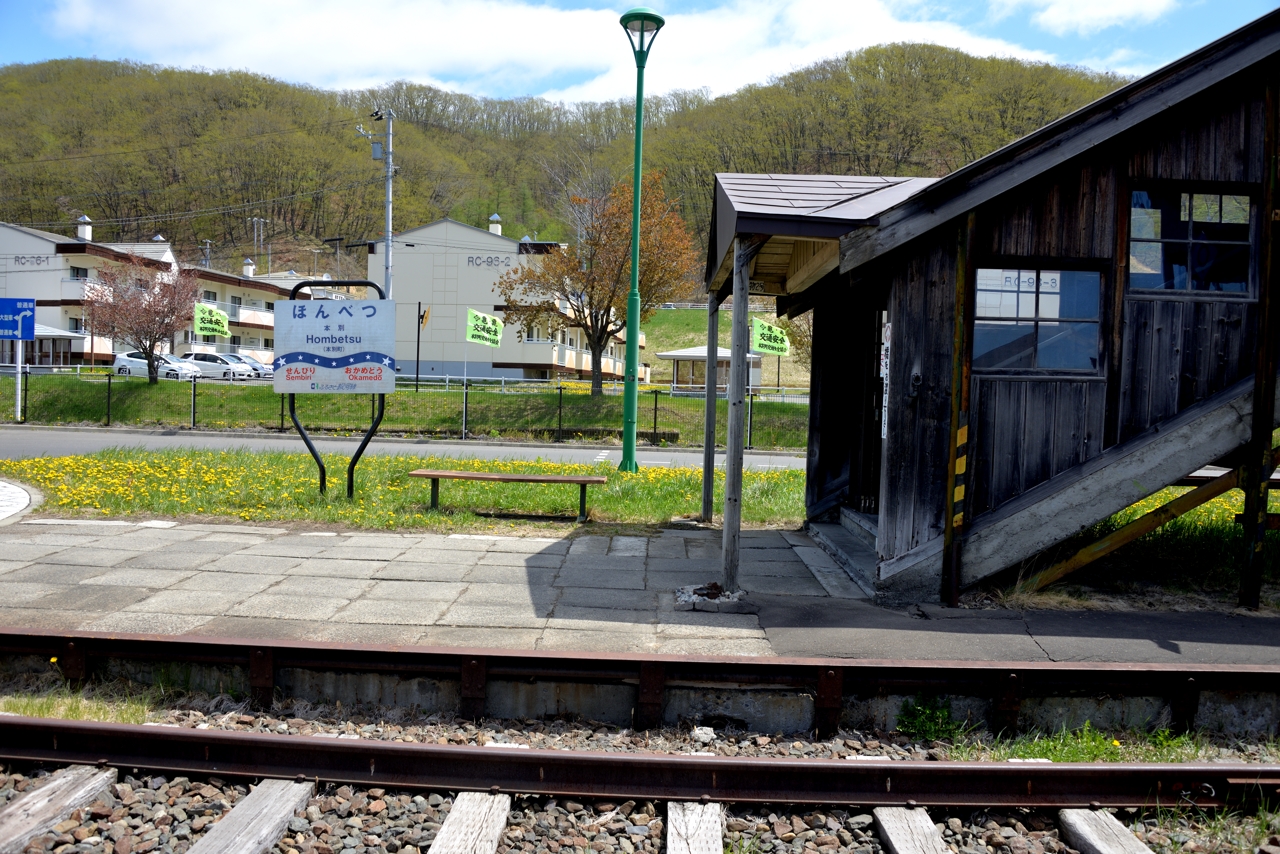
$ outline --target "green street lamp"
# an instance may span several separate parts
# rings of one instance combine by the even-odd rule
[[[637,67],[637,88],[636,92],[632,230],[631,239],[631,281],[627,304],[624,400],[623,450],[619,471],[638,472],[636,457],[636,432],[637,428],[640,315],[639,273],[643,127],[643,90],[645,65],[654,38],[665,22],[663,17],[649,7],[636,7],[623,14],[619,20],[630,40]]]

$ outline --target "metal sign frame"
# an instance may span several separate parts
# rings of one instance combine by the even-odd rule
[[[369,443],[377,431],[385,413],[385,393],[380,391],[377,395],[377,408],[371,425],[350,461],[347,472],[347,498],[352,499],[354,495],[354,471]],[[296,393],[288,392],[288,407],[291,420],[317,465],[319,473],[319,491],[323,496],[326,492],[326,467],[317,449],[296,414]],[[302,289],[314,286],[324,287],[341,286],[362,286],[375,288],[381,300],[388,299],[381,286],[369,280],[308,280],[297,284],[291,290],[289,299],[293,301]]]

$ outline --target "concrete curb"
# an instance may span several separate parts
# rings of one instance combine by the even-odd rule
[[[0,509],[0,527],[8,526],[16,523],[32,512],[43,503],[44,499],[43,493],[38,489],[12,481],[0,480],[0,494],[8,493],[12,490],[23,493],[27,499],[25,505],[16,509],[5,511]]]

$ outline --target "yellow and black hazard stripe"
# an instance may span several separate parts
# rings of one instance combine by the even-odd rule
[[[952,499],[952,521],[953,529],[958,529],[963,526],[967,476],[968,413],[961,411],[959,415],[959,424],[956,434],[956,457],[953,494]]]

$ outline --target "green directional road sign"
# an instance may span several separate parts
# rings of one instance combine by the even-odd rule
[[[504,325],[499,318],[479,312],[469,308],[467,312],[467,318],[466,341],[483,344],[494,348],[500,346]]]
[[[196,335],[206,335],[229,336],[229,318],[227,313],[208,305],[197,302],[195,306],[194,323]]]
[[[758,319],[753,318],[751,322],[751,351],[760,354],[780,356],[789,355],[789,340],[784,330],[778,327],[770,325]]]

